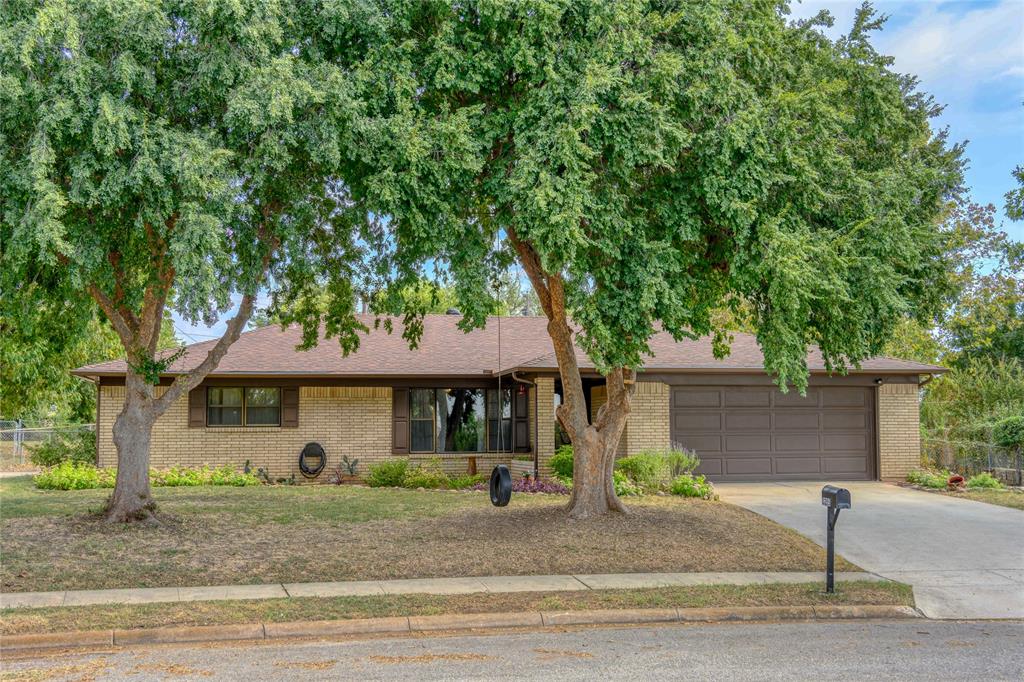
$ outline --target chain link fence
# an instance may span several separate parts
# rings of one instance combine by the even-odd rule
[[[56,426],[52,425],[33,425],[17,420],[0,420],[0,470],[15,470],[33,467],[30,460],[31,450],[41,444],[54,441],[59,438],[73,438],[86,431],[95,432],[95,424],[84,424]]]
[[[926,433],[922,433],[922,463],[930,468],[943,469],[968,477],[983,472],[990,472],[1007,484],[1022,486],[1022,454],[1018,451],[997,446],[990,442],[954,438],[941,433]]]

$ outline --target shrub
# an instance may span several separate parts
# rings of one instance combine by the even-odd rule
[[[385,460],[368,468],[368,472],[366,480],[367,484],[372,487],[401,487],[404,483],[409,463],[410,460],[403,458]]]
[[[559,447],[549,461],[549,465],[559,479],[572,479],[574,459],[573,449],[571,445],[564,445]]]
[[[1012,449],[1024,448],[1024,416],[1011,416],[996,422],[992,430],[993,441],[999,446]]]
[[[670,486],[669,492],[674,495],[697,498],[710,499],[714,498],[714,489],[710,482],[707,481],[703,475],[694,475],[689,473],[685,473],[676,477],[672,482]]]
[[[439,459],[435,458],[421,464],[415,468],[409,469],[405,472],[404,479],[401,485],[407,488],[428,488],[435,489],[448,487],[449,481],[449,477],[445,474],[441,468],[441,463]]]
[[[67,460],[45,470],[33,478],[36,488],[51,490],[73,490],[103,488],[113,488],[117,473],[111,469],[99,469],[90,463],[78,462]]]
[[[34,464],[41,467],[51,467],[65,461],[95,463],[95,433],[85,429],[72,434],[59,434],[50,440],[31,448],[30,461]]]
[[[151,483],[155,486],[164,487],[185,487],[202,485],[204,476],[202,469],[195,469],[172,467],[166,470],[150,472]]]
[[[487,480],[488,476],[484,474],[476,474],[470,475],[468,474],[463,476],[451,477],[449,478],[447,487],[454,490],[459,490],[473,488]]]
[[[921,470],[911,470],[907,476],[907,481],[911,483],[924,487],[936,489],[942,489],[947,487],[950,474],[947,470],[939,473]]]
[[[987,472],[983,472],[969,478],[966,483],[967,488],[977,488],[1000,489],[1003,487],[1001,482],[991,474]]]
[[[617,461],[616,468],[626,474],[632,481],[646,490],[666,490],[673,480],[682,474],[691,473],[701,463],[695,453],[682,449],[671,449],[667,450],[645,450]]]
[[[643,494],[642,488],[631,480],[622,471],[616,470],[613,473],[613,478],[615,493],[618,497],[633,496],[638,496]]]
[[[666,453],[666,458],[668,462],[670,480],[674,480],[682,474],[691,473],[700,465],[700,460],[695,451],[689,450],[682,448],[673,448]]]
[[[668,471],[668,462],[664,454],[652,451],[644,451],[637,454],[619,459],[615,465],[616,470],[621,472],[637,485],[646,489],[656,489],[662,484]]]
[[[237,471],[228,465],[225,465],[217,469],[209,470],[204,467],[205,471],[209,472],[202,484],[218,486],[229,486],[240,487],[260,485],[261,481],[255,474]]]

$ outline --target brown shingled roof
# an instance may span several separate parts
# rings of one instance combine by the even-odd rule
[[[324,340],[310,351],[295,350],[301,339],[301,329],[270,326],[243,333],[227,353],[211,376],[256,375],[366,377],[418,376],[477,377],[516,370],[557,370],[557,366],[544,317],[489,318],[486,328],[465,333],[456,327],[458,315],[430,315],[425,318],[423,335],[417,349],[410,349],[401,335],[401,320],[394,320],[395,330],[389,335],[382,327],[375,328],[371,316],[361,318],[370,331],[362,336],[358,351],[343,357],[336,340]],[[763,357],[754,336],[735,332],[730,355],[720,360],[714,358],[710,338],[675,342],[668,333],[660,332],[651,339],[652,355],[645,364],[646,371],[742,372],[763,370]],[[863,361],[860,372],[926,374],[944,371],[942,367],[881,357]],[[168,374],[184,373],[198,364],[216,341],[206,341],[188,346],[185,354],[171,365]],[[82,376],[121,376],[127,369],[123,359],[76,368],[72,373]],[[807,358],[811,372],[825,372],[820,350],[812,346]],[[578,350],[581,369],[594,368],[591,360]],[[501,332],[500,365],[498,354],[498,328]]]

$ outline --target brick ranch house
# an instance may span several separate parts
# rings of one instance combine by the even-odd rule
[[[392,457],[408,457],[413,461],[438,458],[449,473],[465,473],[471,459],[485,473],[497,462],[529,460],[542,474],[561,437],[553,414],[562,390],[544,317],[491,318],[485,329],[462,333],[453,314],[427,316],[420,346],[412,351],[401,337],[400,321],[391,335],[365,318],[369,331],[356,352],[345,358],[332,339],[305,353],[295,349],[300,340],[299,328],[266,327],[243,333],[208,379],[157,420],[152,441],[152,467],[241,464],[267,467],[272,476],[299,476],[298,455],[307,442],[321,443],[329,460],[321,481],[346,457],[358,458],[361,475],[370,464]],[[702,471],[713,480],[898,479],[919,463],[919,386],[926,377],[944,371],[940,367],[880,357],[868,360],[845,376],[828,374],[816,347],[809,354],[810,381],[806,396],[778,391],[764,371],[762,355],[752,335],[736,333],[729,357],[715,359],[709,339],[678,342],[661,332],[651,340],[652,355],[639,375],[632,412],[619,447],[621,455],[674,445],[698,451]],[[79,367],[73,373],[97,383],[97,459],[100,467],[117,465],[111,428],[124,400],[124,360]],[[579,356],[591,412],[604,401],[603,380],[583,353]],[[164,384],[202,359],[212,341],[190,345],[185,355],[169,368]]]

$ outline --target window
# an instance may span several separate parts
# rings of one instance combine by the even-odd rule
[[[435,452],[434,431],[434,407],[435,393],[434,389],[411,389],[410,394],[410,416],[411,438],[411,452]]]
[[[499,392],[496,388],[488,390],[487,412],[488,420],[488,449],[492,451],[512,451],[512,390],[504,387],[501,391],[501,399],[499,403]]]
[[[437,452],[481,452],[485,450],[486,423],[485,418],[485,392],[481,389],[436,389],[437,411]]]
[[[207,395],[207,426],[280,426],[281,402],[280,387],[209,387]]]
[[[462,453],[512,450],[512,389],[502,389],[503,398],[499,408],[498,391],[494,389],[472,388],[409,389],[410,452]]]

